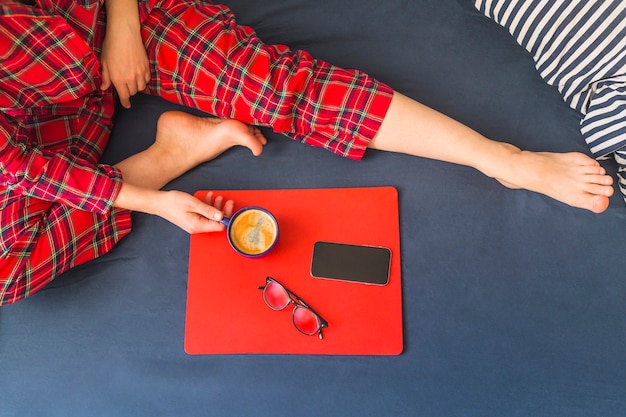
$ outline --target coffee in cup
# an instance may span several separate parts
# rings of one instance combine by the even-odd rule
[[[228,241],[235,251],[245,256],[252,257],[262,256],[273,248],[278,238],[278,224],[274,216],[268,211],[259,207],[250,206],[243,208],[238,211],[230,218],[224,218],[222,222],[227,226]]]

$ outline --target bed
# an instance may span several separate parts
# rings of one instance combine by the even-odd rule
[[[66,273],[41,292],[21,302],[0,308],[0,416],[323,416],[626,416],[626,283],[622,261],[626,244],[626,206],[617,191],[606,213],[596,215],[523,190],[510,190],[470,168],[397,154],[371,151],[358,163],[263,130],[269,141],[261,157],[254,159],[246,149],[234,148],[172,182],[166,188],[192,192],[205,189],[257,190],[392,186],[398,190],[402,281],[403,353],[389,356],[248,354],[188,355],[183,346],[184,337],[190,236],[161,218],[133,213],[134,231],[108,254]],[[541,81],[528,54],[501,28],[474,10],[470,0],[337,0],[330,2],[303,0],[226,0],[242,24],[253,26],[265,42],[286,44],[341,66],[363,69],[402,93],[435,108],[489,136],[533,151],[589,151],[579,131],[580,115],[565,104],[556,90]],[[104,161],[113,163],[148,146],[154,138],[156,122],[161,112],[181,108],[154,97],[136,95],[129,110],[120,109]],[[601,161],[609,172],[615,174],[614,161]]]

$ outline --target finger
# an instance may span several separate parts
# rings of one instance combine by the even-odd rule
[[[206,218],[204,216],[198,215],[195,225],[188,231],[191,233],[201,233],[212,232],[223,231],[225,227],[222,223],[216,222]]]
[[[100,85],[101,90],[105,90],[109,88],[111,84],[110,79],[109,73],[107,68],[104,64],[102,67],[102,80],[101,87]]]
[[[234,210],[234,200],[227,200],[224,204],[224,200],[222,196],[216,196],[213,201],[214,191],[208,191],[204,201],[209,205],[213,206],[216,209],[221,211],[224,216],[230,217]]]
[[[215,200],[213,199],[214,195],[215,195],[213,191],[208,191],[205,197],[205,202],[210,205],[214,206],[220,210],[222,210],[223,197],[218,195],[219,196],[215,196]]]
[[[205,202],[210,205],[213,205],[213,194],[215,194],[211,191],[208,191],[205,197]]]
[[[199,214],[207,219],[213,220],[218,222],[223,219],[224,215],[223,215],[222,211],[212,206],[213,205],[206,204],[198,200],[197,201],[197,205],[194,210]]]
[[[221,196],[217,196],[214,201],[212,205],[217,209],[221,211],[222,211],[223,203],[223,197]]]
[[[134,96],[138,91],[138,88],[136,82],[132,82],[128,84],[127,85],[127,89],[129,93],[130,96]]]
[[[229,200],[224,204],[223,211],[224,215],[230,217],[232,216],[234,209],[234,202],[233,200]]]
[[[127,89],[126,85],[125,85],[121,88],[116,88],[120,102],[124,108],[130,108],[130,101],[129,99],[130,95]]]
[[[143,72],[137,74],[136,78],[136,82],[138,91],[142,91],[145,90],[149,81],[149,73],[146,80],[146,74]]]

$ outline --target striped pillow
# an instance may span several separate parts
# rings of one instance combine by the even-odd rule
[[[557,88],[568,105],[582,113],[581,131],[595,157],[601,157],[626,146],[626,0],[473,0],[476,8],[509,31],[516,41],[532,55],[537,69],[544,80]]]

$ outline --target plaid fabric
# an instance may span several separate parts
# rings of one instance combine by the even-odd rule
[[[41,10],[13,5],[0,6],[0,138],[0,164],[2,168],[0,188],[0,304],[14,302],[43,287],[59,274],[74,266],[103,254],[131,229],[127,211],[110,210],[120,186],[120,174],[113,167],[96,165],[108,139],[113,108],[112,95],[98,91],[100,80],[98,58],[105,25],[102,3],[98,1],[40,0]],[[225,118],[234,118],[252,124],[272,127],[275,131],[314,146],[321,146],[345,157],[359,159],[378,130],[394,93],[390,88],[357,71],[334,67],[301,51],[291,51],[285,46],[269,46],[262,43],[250,28],[237,26],[230,9],[205,2],[184,0],[140,1],[142,32],[153,69],[152,80],[146,92]]]
[[[144,41],[152,62],[153,74],[148,91],[173,102],[196,108],[223,118],[233,118],[252,124],[271,127],[275,131],[310,145],[323,147],[339,155],[353,159],[360,159],[377,131],[387,110],[393,93],[391,89],[359,71],[340,69],[320,60],[315,60],[305,51],[292,51],[283,45],[265,45],[249,27],[238,26],[231,11],[225,6],[190,0],[153,0],[141,2],[141,15]]]
[[[41,9],[12,5],[0,5],[0,305],[17,301],[40,289],[69,268],[106,253],[130,230],[130,217],[127,211],[110,210],[121,185],[120,173],[114,168],[97,164],[110,134],[114,103],[111,93],[100,93],[98,47],[101,43],[104,22],[98,2],[57,1],[43,0]]]

